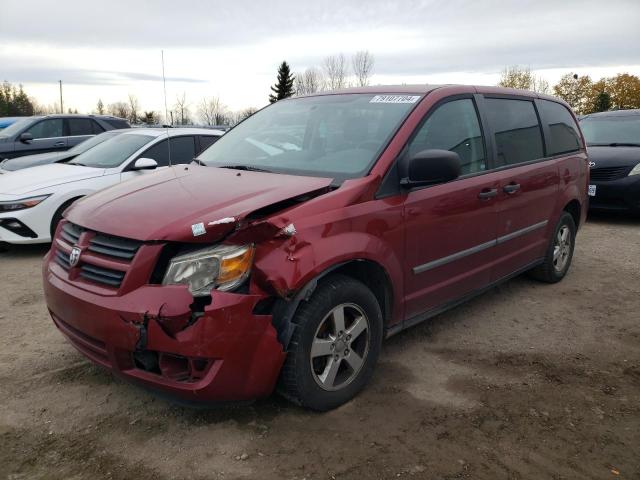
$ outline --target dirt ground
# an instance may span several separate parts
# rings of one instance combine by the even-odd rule
[[[83,359],[62,337],[48,317],[41,292],[40,264],[47,247],[15,248],[0,256],[0,479],[233,479],[237,478],[310,479],[416,478],[435,479],[640,479],[640,220],[599,217],[590,219],[579,234],[573,266],[567,278],[558,285],[544,285],[524,277],[516,278],[479,298],[386,341],[374,381],[355,401],[327,414],[312,413],[293,406],[276,396],[252,404],[212,409],[191,409],[174,405],[121,381]]]

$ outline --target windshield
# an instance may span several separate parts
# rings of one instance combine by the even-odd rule
[[[123,132],[115,130],[117,131],[112,131],[104,132],[98,135],[92,137],[78,144],[69,150],[68,151],[69,156],[74,156],[78,155],[111,138]]]
[[[582,130],[588,146],[606,145],[615,144],[631,144],[640,146],[640,115],[616,116],[598,116],[588,117],[582,120],[580,124]]]
[[[143,146],[156,138],[154,136],[138,134],[122,134],[111,138],[105,141],[76,157],[70,164],[80,165],[98,168],[111,168],[118,167],[134,153]]]
[[[18,120],[0,131],[0,136],[7,137],[14,136],[12,135],[16,134],[33,121],[33,118],[26,118]]]
[[[367,173],[402,121],[420,99],[420,95],[397,95],[341,94],[289,99],[278,102],[258,112],[227,133],[197,158],[205,164],[211,166],[229,166],[283,173],[317,176],[342,179],[358,177]]]

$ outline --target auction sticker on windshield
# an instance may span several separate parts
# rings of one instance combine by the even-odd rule
[[[415,95],[376,95],[371,99],[369,103],[391,103],[396,104],[400,103],[402,104],[406,103],[411,104],[416,103],[421,96]]]
[[[595,197],[596,195],[596,189],[597,185],[589,185],[588,190],[588,195],[591,196]]]

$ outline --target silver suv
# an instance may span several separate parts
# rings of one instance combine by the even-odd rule
[[[35,116],[21,118],[11,125],[0,131],[0,160],[39,153],[62,151],[66,150],[97,134],[110,130],[130,127],[127,121],[117,117],[101,115],[64,115]]]

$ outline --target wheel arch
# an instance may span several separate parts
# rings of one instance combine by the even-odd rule
[[[581,226],[582,206],[577,199],[572,199],[564,206],[563,210],[569,213],[573,218],[576,228],[578,228]]]
[[[354,258],[330,266],[315,276],[299,289],[293,297],[288,300],[283,298],[277,299],[272,310],[273,323],[278,333],[278,338],[286,352],[294,327],[292,320],[301,302],[308,300],[322,280],[329,275],[338,273],[355,279],[361,282],[371,290],[379,303],[382,313],[385,328],[391,321],[394,304],[394,295],[393,288],[389,274],[381,264],[373,260],[364,258]]]

